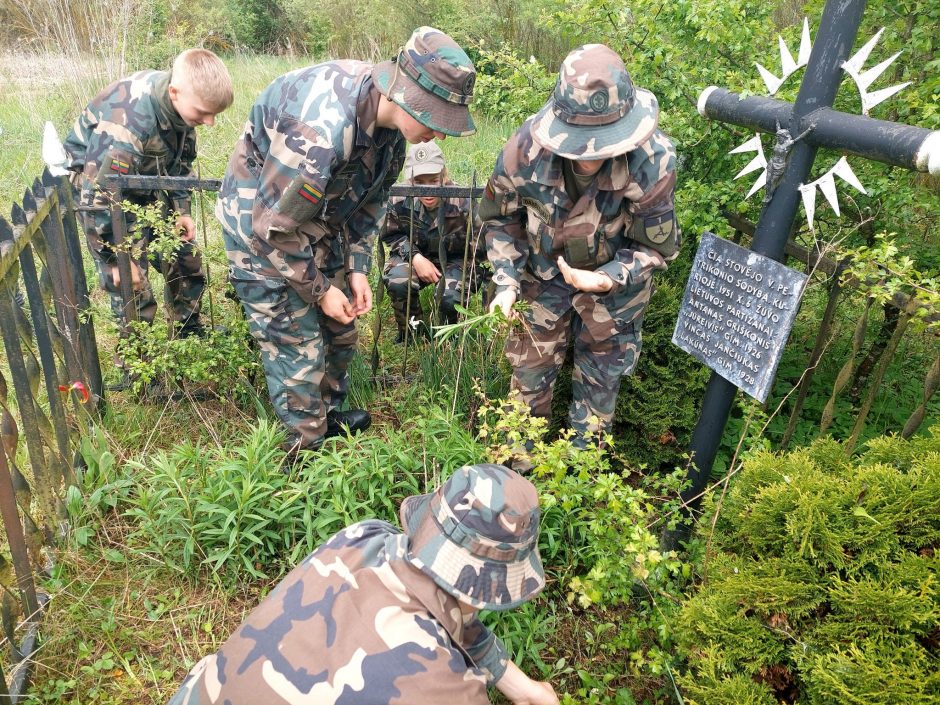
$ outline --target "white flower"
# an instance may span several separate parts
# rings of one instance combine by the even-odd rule
[[[416,331],[420,325],[421,321],[415,318],[415,316],[411,316],[409,323],[410,327],[414,330]]]

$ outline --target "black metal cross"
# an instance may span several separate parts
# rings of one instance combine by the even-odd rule
[[[789,143],[786,151],[775,155],[774,173],[768,168],[767,188],[769,196],[762,209],[751,248],[754,252],[781,262],[801,197],[799,186],[806,182],[819,147],[826,147],[907,169],[940,173],[940,132],[836,111],[831,108],[843,77],[842,67],[855,41],[867,0],[828,0],[795,103],[762,97],[743,97],[715,86],[704,89],[699,100],[699,111],[704,117],[775,134]],[[689,472],[691,487],[682,494],[687,507],[694,512],[707,483],[737,388],[714,371],[708,383],[690,447],[693,463]]]

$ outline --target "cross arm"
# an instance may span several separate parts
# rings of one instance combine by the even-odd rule
[[[803,116],[797,125],[791,125],[792,104],[772,98],[753,96],[742,98],[736,93],[712,85],[701,93],[698,103],[698,111],[703,117],[769,133],[775,133],[778,125],[789,127],[791,133],[796,134],[809,130],[804,141],[813,146],[833,149],[899,167],[940,175],[940,132],[912,126],[836,111],[825,106]]]

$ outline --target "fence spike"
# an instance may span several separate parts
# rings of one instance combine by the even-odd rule
[[[49,170],[47,165],[43,170],[42,174],[40,178],[43,185],[48,188],[54,188],[56,184],[56,180]]]
[[[0,214],[0,241],[9,241],[13,239],[13,229],[9,222]]]
[[[11,218],[14,226],[25,226],[27,223],[27,216],[22,207],[18,204],[14,203],[11,209]]]
[[[30,189],[25,189],[22,201],[23,210],[30,215],[36,212],[37,206],[36,198]]]

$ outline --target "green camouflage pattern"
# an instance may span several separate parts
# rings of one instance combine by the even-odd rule
[[[418,27],[395,59],[377,64],[375,74],[375,81],[381,91],[424,126],[448,136],[468,136],[476,131],[468,106],[472,100],[476,77],[474,65],[465,52],[446,34],[432,27]]]
[[[355,323],[345,327],[322,314],[317,303],[332,284],[349,294],[344,275],[353,272],[369,274],[377,232],[385,214],[388,193],[404,162],[404,139],[397,130],[379,128],[375,121],[381,95],[373,86],[371,64],[354,61],[333,61],[290,72],[268,86],[251,109],[245,130],[229,162],[215,211],[221,222],[232,280],[260,346],[272,403],[294,439],[306,447],[318,447],[325,430],[325,412],[341,406],[346,396],[347,368],[357,341]]]
[[[408,560],[409,538],[384,521],[371,520],[352,525],[332,537],[285,577],[216,653],[196,663],[169,705],[413,705],[417,703],[447,703],[451,705],[488,705],[487,685],[499,680],[508,665],[508,654],[499,639],[474,616],[463,616],[456,598],[438,586]]]
[[[511,287],[532,306],[524,315],[529,330],[512,332],[505,348],[513,370],[513,384],[536,415],[549,416],[554,382],[570,340],[574,339],[573,401],[569,416],[571,427],[581,434],[610,428],[621,376],[632,373],[640,352],[642,317],[651,295],[653,271],[664,270],[677,253],[679,232],[674,213],[675,151],[669,139],[657,129],[646,142],[627,154],[608,159],[576,202],[568,195],[562,158],[532,141],[533,118],[528,119],[504,145],[481,202],[481,218],[486,221],[486,241],[497,293]],[[580,293],[565,283],[555,262],[560,255],[573,267],[606,273],[614,283],[612,291],[603,295]],[[659,251],[636,240],[639,231],[668,229],[673,243]]]
[[[431,261],[442,273],[444,285],[441,307],[445,320],[455,323],[457,316],[456,306],[465,298],[462,285],[465,248],[468,233],[467,222],[471,204],[467,198],[443,199],[437,208],[430,210],[417,198],[394,197],[389,205],[383,241],[390,249],[383,278],[400,330],[405,328],[410,264],[412,253],[419,253]],[[486,259],[484,238],[476,236],[479,226],[472,230],[474,240],[469,249],[470,262],[466,274],[470,294],[476,291],[485,283],[485,270],[479,264]],[[418,292],[427,285],[414,274],[411,278],[412,293],[409,314],[419,319],[424,315]],[[442,245],[446,262],[441,262]]]
[[[530,481],[502,465],[480,464],[458,468],[442,487],[432,493],[409,497],[401,504],[400,517],[410,540],[408,558],[418,568],[434,580],[436,584],[462,602],[478,609],[508,610],[532,599],[545,587],[545,577],[537,546],[540,515],[537,491]]]
[[[356,351],[358,333],[355,322],[343,324],[324,314],[319,307],[306,301],[281,277],[268,260],[236,249],[228,249],[229,279],[248,319],[250,334],[258,344],[270,399],[275,412],[288,431],[287,446],[308,449],[318,449],[326,432],[328,411],[342,408],[348,389],[348,366]],[[329,281],[348,296],[350,292],[342,269],[333,272]],[[234,240],[229,232],[223,230],[227,244]]]
[[[173,107],[168,94],[170,74],[164,71],[141,71],[114,82],[101,91],[84,109],[64,142],[68,168],[75,173],[73,182],[78,192],[78,205],[99,210],[79,211],[79,219],[98,271],[100,284],[110,295],[112,309],[124,328],[122,295],[114,283],[111,265],[116,264],[109,197],[103,190],[102,176],[109,174],[131,174],[157,176],[192,176],[196,149],[195,129],[186,125]],[[152,261],[165,276],[171,317],[182,328],[198,329],[201,297],[205,287],[205,276],[199,252],[184,242],[173,261]],[[125,213],[127,232],[125,240],[133,249],[144,253],[138,263],[141,267],[141,283],[134,295],[139,320],[153,322],[156,305],[148,275],[147,250],[153,236],[149,229],[139,227],[133,214]],[[189,191],[159,192],[124,190],[124,198],[141,206],[161,201],[179,215],[189,215],[191,208]]]
[[[536,143],[558,155],[573,160],[591,160],[604,159],[630,152],[649,140],[658,126],[659,109],[655,94],[635,87],[619,55],[604,45],[588,44],[571,51],[563,62],[553,94],[544,107],[533,117],[531,133]]]

